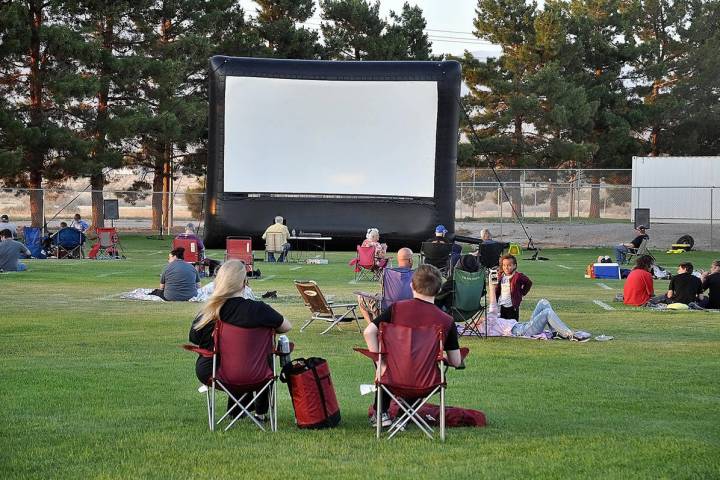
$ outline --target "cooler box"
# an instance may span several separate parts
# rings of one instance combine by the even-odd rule
[[[618,263],[594,263],[593,265],[594,277],[602,279],[620,279],[620,269]]]

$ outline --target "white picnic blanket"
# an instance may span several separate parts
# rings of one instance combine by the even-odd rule
[[[162,298],[149,294],[154,290],[150,288],[137,288],[137,289],[121,294],[120,299],[147,301],[154,301],[165,302]],[[206,285],[198,289],[195,296],[188,300],[190,302],[206,302],[214,290],[214,282],[211,282]],[[247,299],[256,300],[254,294],[249,286],[246,286],[242,296]]]

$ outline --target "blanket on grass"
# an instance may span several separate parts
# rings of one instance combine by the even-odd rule
[[[146,301],[166,302],[162,298],[149,294],[154,290],[150,288],[137,288],[137,289],[119,295],[121,299]],[[214,282],[211,282],[197,290],[197,294],[188,300],[190,302],[206,302],[214,290]],[[244,298],[252,300],[256,300],[256,298],[250,287],[246,285],[243,295]]]

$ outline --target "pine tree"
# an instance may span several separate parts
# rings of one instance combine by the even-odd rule
[[[139,100],[136,87],[139,80],[138,67],[143,61],[135,52],[135,47],[141,39],[131,18],[134,13],[148,7],[148,3],[137,0],[80,0],[66,3],[68,23],[84,40],[83,48],[77,49],[72,57],[66,60],[82,74],[75,83],[74,100],[65,112],[73,119],[73,125],[77,136],[86,140],[89,145],[88,153],[74,162],[72,176],[88,176],[92,193],[92,222],[95,227],[104,227],[103,202],[103,189],[107,182],[105,171],[123,166],[125,156],[132,154],[138,123],[141,119],[134,107]]]
[[[80,44],[77,35],[63,23],[62,2],[50,0],[26,0],[0,3],[0,91],[2,112],[0,118],[0,156],[3,160],[0,172],[7,186],[30,188],[31,225],[42,226],[44,222],[43,188],[45,183],[61,180],[67,175],[66,160],[81,156],[86,147],[82,140],[75,137],[64,114],[65,101],[76,74],[62,61]]]
[[[377,60],[383,58],[383,51],[382,36],[387,23],[380,18],[379,12],[380,2],[378,1],[372,4],[365,0],[320,0],[321,16],[324,21],[320,26],[325,40],[326,54],[330,59],[351,60]]]
[[[319,42],[318,32],[304,27],[298,27],[297,24],[306,22],[313,15],[315,8],[315,0],[255,0],[259,7],[257,11],[258,15],[257,19],[259,35],[267,43],[268,51],[265,55],[279,58],[314,59],[320,56],[322,48]]]
[[[477,152],[500,167],[517,168],[532,162],[535,139],[526,129],[530,121],[537,116],[540,105],[537,97],[531,90],[530,80],[538,68],[541,60],[536,44],[536,36],[534,24],[536,17],[536,6],[534,2],[527,3],[523,0],[479,0],[474,23],[476,36],[502,46],[502,55],[498,58],[489,58],[485,61],[479,61],[466,52],[464,59],[463,75],[471,93],[465,102],[474,109],[472,123],[481,126],[477,130],[480,137],[475,146]],[[516,213],[521,214],[522,201],[519,187],[515,186],[508,189]]]
[[[383,37],[386,50],[385,56],[390,59],[435,60],[439,60],[443,57],[431,55],[432,45],[425,30],[427,25],[422,9],[405,2],[401,12],[397,13],[393,11],[389,12],[392,21]]]
[[[641,145],[634,133],[644,122],[640,102],[630,96],[622,74],[623,69],[636,53],[635,46],[630,39],[628,20],[622,0],[572,0],[569,4],[568,34],[572,36],[577,53],[573,57],[574,64],[569,62],[565,72],[573,83],[584,88],[588,101],[598,104],[593,117],[593,129],[583,138],[586,143],[597,145],[596,149],[583,166],[587,169],[628,167],[632,155],[640,151]],[[592,184],[589,217],[598,218],[600,213],[599,173],[593,173],[590,178]]]
[[[207,137],[207,63],[210,56],[217,54],[252,56],[261,49],[256,30],[246,23],[243,11],[232,0],[181,0],[177,1],[154,1],[150,7],[138,13],[133,19],[143,37],[136,50],[145,59],[140,67],[142,78],[137,87],[141,99],[137,108],[145,119],[138,123],[140,148],[134,157],[133,164],[153,173],[153,229],[170,228],[171,208],[169,194],[174,176],[180,168],[199,169],[198,161],[202,159]]]

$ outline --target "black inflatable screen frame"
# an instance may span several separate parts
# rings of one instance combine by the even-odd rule
[[[455,184],[461,74],[460,63],[453,61],[429,62],[350,62],[241,58],[215,56],[210,59],[209,76],[209,133],[205,223],[205,244],[211,248],[225,248],[225,236],[250,235],[256,242],[277,214],[285,217],[289,226],[297,231],[316,232],[333,237],[332,247],[351,248],[363,240],[368,227],[377,227],[381,233],[381,239],[392,247],[403,245],[418,246],[422,240],[432,236],[436,225],[442,224],[454,232]],[[334,196],[330,198],[296,195],[291,196],[255,195],[248,193],[225,193],[223,185],[225,131],[224,123],[225,81],[228,76],[237,76],[313,80],[364,81],[436,81],[438,94],[435,162],[435,185],[433,198]],[[398,181],[402,181],[401,172],[393,172],[390,164],[387,175],[398,175]]]

